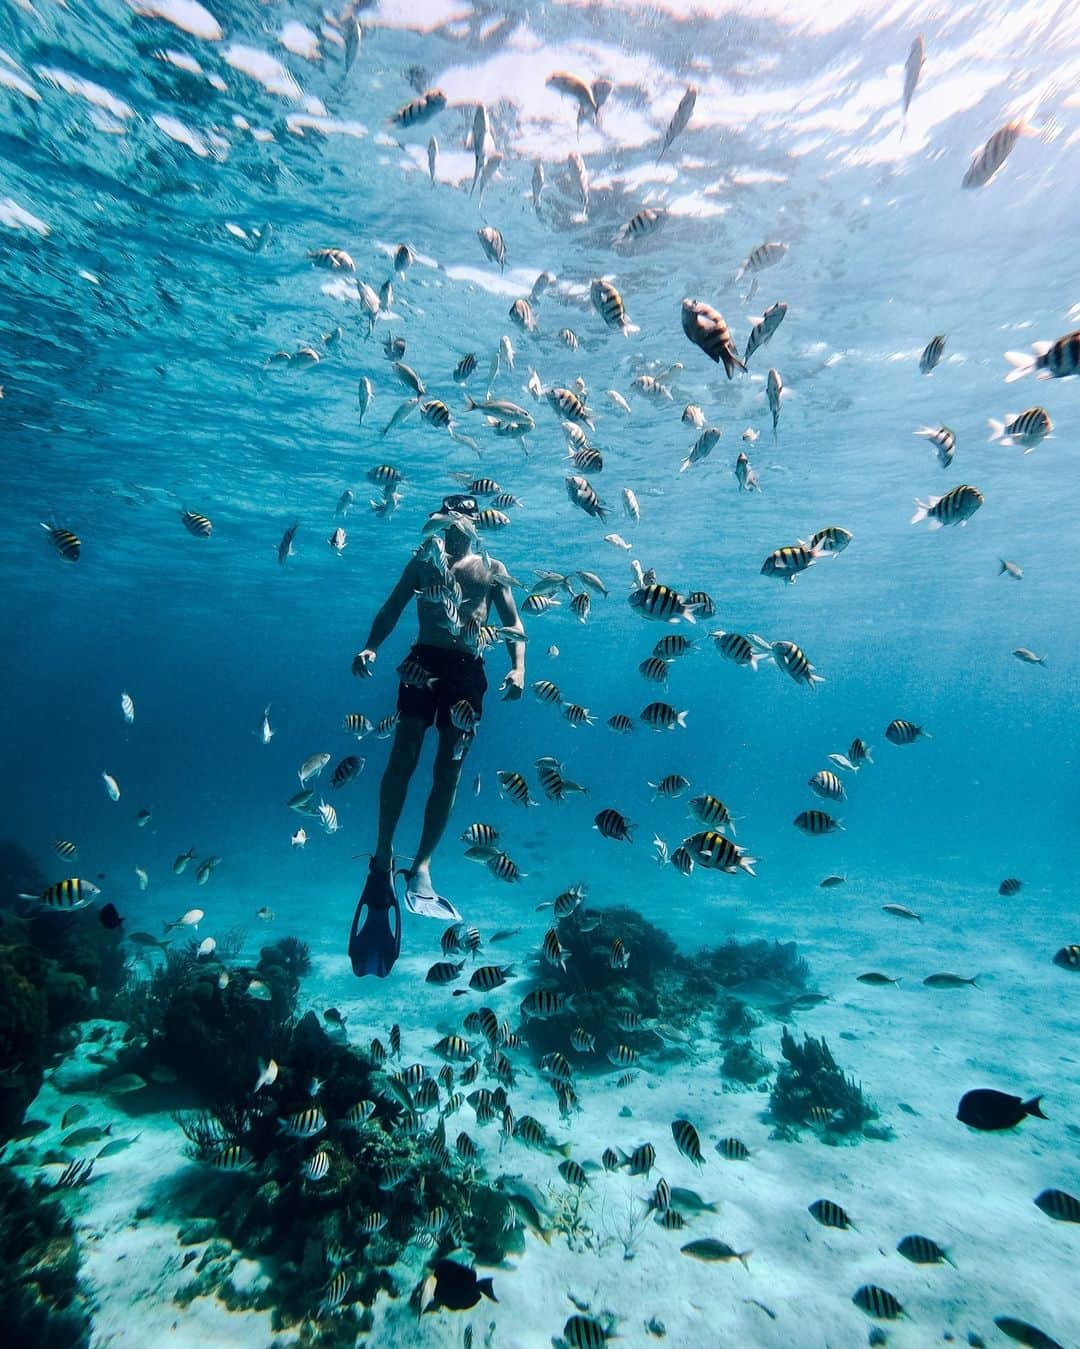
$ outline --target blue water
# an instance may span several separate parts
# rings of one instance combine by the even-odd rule
[[[1068,5],[985,5],[931,20],[917,7],[811,10],[511,7],[497,29],[488,11],[373,7],[351,73],[315,5],[213,4],[220,41],[116,3],[41,4],[0,14],[0,423],[5,489],[1,523],[3,826],[58,880],[53,838],[77,839],[81,866],[139,929],[154,930],[198,901],[218,931],[272,906],[278,932],[305,935],[322,959],[320,997],[362,1006],[386,992],[353,983],[343,955],[389,742],[346,736],[344,713],[389,714],[415,622],[407,612],[367,682],[349,674],[370,622],[456,472],[492,476],[526,503],[487,545],[527,585],[536,569],[597,571],[610,590],[583,626],[566,609],[528,620],[527,682],[548,677],[598,720],[578,730],[534,700],[499,702],[505,652],[487,655],[491,691],[435,878],[472,921],[544,931],[534,906],[581,879],[597,904],[631,903],[689,950],[733,935],[796,938],[824,991],[849,999],[855,972],[887,966],[915,983],[935,965],[996,976],[933,1105],[948,1119],[975,1063],[991,1054],[1003,1090],[1057,1093],[1047,1142],[1057,1185],[1077,1189],[1075,1063],[1059,1041],[1035,1081],[1009,1053],[1009,1035],[1036,992],[1054,1035],[1070,1030],[1068,977],[1048,965],[1075,929],[1078,485],[1070,464],[1080,420],[1077,380],[1004,383],[1005,353],[1077,327],[1073,238],[1079,197],[1075,19]],[[654,802],[647,783],[676,770],[730,805],[758,876],[680,875],[649,860],[654,831],[674,846],[690,830],[684,802]],[[718,614],[684,630],[697,644],[656,694],[635,669],[664,630],[629,609],[630,557],[682,591],[708,590]],[[592,481],[612,512],[605,528],[567,502],[559,419],[525,390],[531,366],[546,386],[585,379],[606,466]],[[742,351],[749,321],[777,299],[791,306],[777,334],[732,383],[681,335],[678,304],[690,294],[722,310]],[[518,356],[494,387],[537,417],[527,457],[464,413],[452,368],[475,350],[474,398],[504,332]],[[333,837],[284,808],[304,757],[366,755],[364,775],[333,798],[343,827]],[[370,340],[359,304],[329,293],[344,278],[313,267],[307,250],[340,246],[377,290],[401,241],[419,254]],[[416,418],[379,436],[403,397],[381,348],[389,332],[407,339],[406,360],[482,447],[482,458]],[[806,839],[790,821],[816,802],[805,781],[860,735],[876,762],[846,780],[845,833]],[[798,641],[826,682],[811,692],[768,664],[755,674],[722,661],[706,635],[718,628]],[[497,770],[531,768],[539,754],[555,754],[589,795],[526,811],[497,797]],[[852,546],[787,586],[758,574],[765,555],[830,523],[851,530]],[[463,858],[456,835],[477,818],[496,824],[527,879],[506,887]],[[960,191],[970,155],[1004,122],[1025,114],[1044,135],[1023,137],[989,187]],[[986,443],[986,420],[1038,403],[1054,420],[1055,436],[1030,454]],[[965,528],[910,526],[914,498],[976,484],[986,502]],[[542,83],[557,68],[617,82],[596,130]],[[502,165],[478,208],[465,141],[477,97],[485,100]],[[388,135],[386,117],[415,94],[403,72],[414,65],[455,104],[430,123]],[[687,730],[616,737],[603,724],[614,711],[636,714],[657,695],[688,711]],[[624,341],[587,306],[588,282],[612,276],[640,333]],[[273,94],[238,69],[237,44],[273,54],[295,79],[292,98]],[[405,472],[402,507],[387,521],[369,512],[365,471],[382,462]],[[672,208],[666,229],[634,250],[613,251],[611,234],[645,203]],[[698,435],[678,414],[691,401],[724,433],[709,460],[680,476],[677,463]],[[519,334],[506,311],[546,268],[563,289],[537,303],[538,333]],[[659,139],[688,79],[702,87],[691,126],[654,171]],[[735,269],[766,238],[791,248],[749,299]],[[921,24],[928,59],[900,141],[902,63]],[[1065,1285],[1049,1274],[1029,1318],[1068,1336]],[[630,390],[633,375],[680,362],[673,403],[652,404]],[[224,860],[205,890],[170,869],[187,847]],[[869,1056],[857,1065],[869,1088],[904,1099],[903,1072]],[[422,763],[398,837],[403,854],[415,847],[429,768]],[[588,220],[579,219],[564,160],[579,148],[592,181]],[[591,820],[611,805],[637,825],[632,846],[601,839]],[[289,19],[316,33],[324,59],[312,63],[277,43]],[[957,432],[956,460],[946,471],[915,428],[945,423]],[[38,521],[73,529],[84,543],[78,564],[63,563]],[[406,926],[406,954],[435,959],[439,929],[415,919]],[[487,222],[506,236],[506,275],[484,259],[474,232]],[[773,364],[789,389],[774,443],[763,383]],[[899,749],[883,738],[894,716],[923,725],[933,737]],[[272,353],[310,342],[325,354],[315,368],[268,364]],[[893,1030],[922,1043],[940,1014],[915,1008]],[[764,491],[740,495],[731,468],[745,447]],[[935,332],[948,335],[944,362],[922,376],[917,356]],[[924,913],[918,930],[878,913],[890,899]],[[529,186],[534,158],[546,163],[545,203],[534,213]],[[208,541],[183,530],[182,507],[213,518]],[[77,77],[121,100],[109,110],[70,88]],[[1053,1225],[1064,1268],[1080,1253],[1066,1224]],[[169,137],[155,117],[179,119],[203,154]],[[274,550],[294,517],[297,555],[280,567]],[[377,392],[361,427],[355,389],[364,374]],[[828,1030],[868,1025],[859,997]],[[620,488],[637,492],[640,525],[621,514]],[[197,59],[201,76],[162,61],[166,49]],[[247,232],[273,227],[260,252],[226,230]],[[439,139],[438,184],[428,181],[425,146]],[[998,899],[1003,876],[1024,879],[1018,900]],[[340,558],[325,541],[338,522],[349,532]],[[276,733],[268,746],[256,736],[266,704]],[[1047,656],[1045,669],[1013,658],[1016,646]],[[357,498],[344,522],[333,511],[346,486]],[[816,888],[829,871],[848,875],[845,889]],[[122,721],[120,691],[135,698],[135,724]],[[565,325],[581,338],[572,354],[554,336]],[[1021,564],[1023,581],[999,574],[999,557]],[[610,387],[630,400],[627,418],[603,395]],[[627,554],[602,540],[613,529],[634,544]],[[103,770],[120,782],[120,802],[105,796]]]

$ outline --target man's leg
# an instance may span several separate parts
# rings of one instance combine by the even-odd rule
[[[382,779],[380,790],[378,836],[372,863],[374,869],[388,871],[392,865],[393,838],[404,806],[410,781],[418,761],[426,728],[420,720],[414,717],[403,717],[398,723],[393,744]]]
[[[426,806],[422,831],[412,868],[412,884],[419,890],[430,889],[430,866],[433,853],[443,836],[453,808],[462,770],[463,758],[454,759],[454,751],[461,738],[461,733],[451,725],[439,728],[439,741],[434,764],[432,788]]]

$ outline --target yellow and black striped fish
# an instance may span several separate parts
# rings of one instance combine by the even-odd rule
[[[563,703],[563,698],[561,692],[557,686],[550,680],[542,679],[534,682],[531,687],[534,695],[541,703],[552,705]]]
[[[558,1081],[573,1081],[573,1070],[569,1062],[561,1052],[554,1051],[542,1056],[539,1065],[542,1071]]]
[[[546,390],[546,396],[549,404],[562,416],[572,422],[581,424],[593,431],[594,427],[591,415],[582,400],[571,390],[564,387],[557,386]]]
[[[525,298],[518,298],[512,304],[508,313],[509,318],[524,332],[533,332],[536,327],[536,320],[531,306]]]
[[[620,841],[632,842],[632,831],[635,826],[630,822],[618,811],[612,808],[604,808],[594,818],[594,826],[600,833],[604,837]]]
[[[885,738],[897,746],[911,744],[920,737],[931,738],[923,728],[909,721],[901,719],[893,719],[885,729]]]
[[[687,711],[679,711],[669,704],[662,701],[655,701],[645,706],[640,715],[640,719],[654,731],[673,730],[677,728],[685,728]]]
[[[1010,897],[1019,892],[1022,887],[1022,881],[1017,878],[1007,878],[1000,883],[998,891],[999,895],[1006,897]]]
[[[935,335],[925,347],[919,359],[919,369],[924,374],[930,374],[941,361],[947,337],[943,335]]]
[[[187,530],[196,537],[207,538],[211,536],[213,526],[211,521],[207,516],[184,509],[181,513],[181,520]]]
[[[800,544],[778,548],[768,555],[760,569],[762,575],[776,576],[793,584],[797,578],[798,574],[813,565],[821,556],[825,555],[825,550]]]
[[[947,1253],[932,1239],[918,1234],[911,1234],[901,1239],[896,1248],[904,1258],[917,1265],[949,1263]]]
[[[984,497],[978,488],[962,483],[940,497],[929,496],[926,502],[915,499],[917,509],[910,522],[916,524],[929,517],[931,529],[949,525],[964,525],[984,503]]]
[[[474,972],[469,981],[471,987],[480,991],[487,992],[504,984],[513,972],[513,965],[501,966],[490,965],[478,967]]]
[[[846,789],[837,775],[829,770],[820,770],[808,780],[808,784],[813,792],[823,799],[842,801],[846,799]]]
[[[697,590],[689,593],[685,598],[686,607],[702,618],[711,618],[715,616],[716,610],[715,602],[707,592]]]
[[[770,658],[769,652],[755,646],[744,634],[720,630],[711,634],[717,649],[723,657],[737,665],[748,666],[755,671],[759,662]]]
[[[710,827],[729,828],[732,834],[736,833],[730,811],[723,801],[711,794],[704,794],[690,800],[688,804],[691,812],[699,821]]]
[[[641,1175],[648,1176],[655,1162],[656,1154],[655,1149],[651,1143],[646,1143],[639,1146],[628,1156],[623,1157],[620,1164],[628,1169],[628,1174],[632,1176]]]
[[[741,1161],[748,1160],[750,1155],[749,1150],[739,1139],[732,1137],[727,1137],[717,1142],[716,1151],[727,1160]]]
[[[631,733],[634,729],[634,723],[633,719],[623,713],[617,713],[610,716],[607,722],[608,727],[617,733],[622,734],[626,734]]]
[[[478,512],[473,518],[477,529],[486,530],[504,529],[511,524],[511,519],[505,512],[492,507],[486,507]]]
[[[687,298],[682,301],[682,327],[687,338],[698,347],[715,363],[722,362],[728,379],[732,378],[736,369],[746,372],[746,364],[738,357],[731,333],[722,315],[715,309],[704,302]]]
[[[817,674],[802,649],[793,642],[783,640],[772,643],[771,649],[777,664],[781,666],[795,683],[804,683],[813,690],[817,684],[824,682],[824,677]]]
[[[996,130],[973,158],[961,182],[962,189],[972,189],[987,185],[1001,169],[1019,138],[1029,130],[1024,120],[1012,120]]]
[[[520,1009],[524,1016],[539,1019],[549,1019],[561,1014],[571,1006],[569,996],[555,989],[539,988],[529,992],[521,1002]]]
[[[525,806],[536,805],[536,801],[531,797],[527,781],[522,774],[516,771],[498,771],[496,775],[500,785],[500,793],[506,796],[515,803]]]
[[[580,1189],[588,1185],[588,1177],[582,1166],[572,1159],[567,1159],[560,1163],[557,1169],[565,1181],[570,1185]]]
[[[496,878],[509,883],[518,882],[526,873],[521,873],[517,865],[509,855],[502,851],[496,851],[487,861],[488,868]]]
[[[788,252],[788,244],[770,241],[753,248],[736,276],[736,280],[740,279],[747,272],[756,273],[775,265],[781,261]]]
[[[79,559],[81,552],[82,542],[74,533],[66,529],[41,522],[42,528],[46,530],[53,544],[64,560],[73,562]]]
[[[654,646],[652,654],[657,657],[667,661],[671,661],[693,650],[694,646],[690,639],[679,633],[670,633],[659,639]]]
[[[1032,1201],[1042,1212],[1055,1220],[1072,1223],[1080,1223],[1080,1201],[1069,1193],[1055,1189],[1045,1189]]]
[[[599,473],[603,471],[604,462],[602,452],[591,446],[586,446],[576,451],[570,450],[567,457],[579,471]]]
[[[1034,344],[1034,356],[1030,358],[1020,353],[1006,352],[1006,358],[1014,367],[1006,377],[1006,382],[1011,382],[1032,371],[1039,372],[1039,376],[1045,378],[1061,378],[1080,374],[1080,329],[1062,337],[1053,343],[1041,342]]]
[[[649,1208],[661,1214],[665,1213],[670,1208],[671,1196],[671,1187],[662,1176],[657,1183],[653,1193],[648,1202]]]
[[[639,330],[629,321],[621,294],[613,284],[597,277],[590,282],[590,297],[592,305],[608,327],[618,327],[625,337]]]
[[[21,894],[20,898],[37,900],[46,907],[60,912],[72,912],[85,908],[100,891],[98,887],[92,883],[77,877],[64,879],[49,887],[39,895]]]
[[[390,117],[391,123],[402,128],[407,128],[426,122],[443,110],[447,105],[447,97],[441,90],[434,88],[425,91],[417,98],[397,109]]]
[[[812,534],[809,544],[810,548],[829,553],[838,553],[844,551],[852,541],[853,535],[841,526],[829,525]]]
[[[857,737],[851,743],[847,756],[852,763],[858,766],[868,763],[873,764],[870,750],[865,741]]]
[[[316,1319],[321,1319],[341,1305],[351,1289],[352,1281],[351,1276],[347,1270],[343,1269],[337,1272],[327,1286],[321,1302],[316,1312]]]
[[[1005,422],[1000,422],[993,419],[989,421],[990,435],[989,439],[1006,447],[1017,443],[1025,447],[1025,453],[1029,453],[1051,434],[1053,425],[1048,413],[1041,407],[1036,406],[1026,409],[1018,414],[1005,413]]]
[[[818,810],[809,810],[798,813],[793,822],[795,827],[810,835],[819,835],[832,833],[844,829],[842,823],[824,811]]]
[[[942,425],[937,427],[925,426],[917,428],[913,434],[929,440],[936,447],[940,466],[947,469],[951,464],[955,455],[957,441],[955,432],[947,426]]]
[[[847,1213],[840,1205],[831,1200],[823,1198],[813,1202],[807,1209],[821,1225],[842,1230],[847,1230],[853,1226]]]
[[[655,655],[651,655],[641,662],[638,667],[639,673],[649,682],[666,685],[670,666],[669,661]]]
[[[639,211],[618,230],[612,239],[612,246],[617,247],[628,242],[636,243],[661,229],[670,217],[666,209],[646,207]]]
[[[245,1170],[251,1168],[254,1164],[252,1156],[241,1144],[233,1142],[215,1151],[210,1158],[211,1164],[221,1170],[230,1171]]]
[[[486,822],[475,822],[466,828],[461,835],[461,840],[475,846],[492,846],[497,842],[500,836],[498,830]]]
[[[754,323],[745,350],[743,360],[745,365],[757,349],[768,342],[785,317],[788,307],[786,303],[777,302],[765,311],[761,318]]]
[[[321,1110],[316,1106],[311,1106],[278,1121],[280,1131],[291,1137],[300,1138],[311,1138],[326,1129],[326,1120]]]
[[[557,930],[552,928],[545,934],[542,944],[542,949],[544,957],[547,962],[565,973],[566,969],[566,961],[572,953],[562,946]]]
[[[445,1036],[433,1046],[434,1052],[446,1059],[452,1061],[464,1062],[472,1057],[472,1048],[468,1041],[456,1034],[450,1034]]]
[[[672,1121],[671,1127],[674,1140],[679,1152],[694,1164],[700,1166],[704,1164],[704,1158],[702,1154],[699,1134],[691,1122],[683,1118]]]
[[[667,622],[675,622],[681,619],[691,623],[695,622],[695,607],[682,597],[678,592],[663,584],[653,584],[640,586],[631,591],[628,600],[630,606],[646,618]]]
[[[742,870],[754,876],[753,866],[757,860],[747,854],[747,850],[717,831],[707,830],[693,835],[683,840],[682,846],[694,862],[708,870],[721,870],[733,875]]]
[[[343,720],[343,726],[345,730],[361,739],[374,729],[369,719],[362,713],[347,713]]]
[[[63,839],[57,839],[52,846],[53,851],[58,855],[68,860],[77,860],[78,856],[77,847],[75,843],[69,840]]]
[[[876,1285],[868,1284],[860,1287],[852,1297],[853,1303],[869,1315],[879,1319],[897,1319],[904,1315],[904,1310],[898,1299],[889,1291]]]
[[[623,1044],[616,1044],[609,1049],[606,1056],[612,1065],[618,1067],[624,1067],[631,1066],[637,1063],[639,1056],[637,1051],[630,1047]]]

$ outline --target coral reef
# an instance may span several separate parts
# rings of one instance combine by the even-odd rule
[[[0,1343],[11,1346],[35,1345],[35,1349],[82,1349],[90,1343],[90,1319],[77,1279],[79,1259],[72,1226],[57,1202],[28,1187],[6,1164],[0,1164]]]
[[[294,979],[299,979],[311,971],[310,947],[300,939],[289,936],[270,946],[263,947],[260,952],[260,965],[275,964],[284,968]]]
[[[258,965],[227,968],[220,960],[200,960],[195,940],[170,948],[146,979],[130,983],[119,1010],[128,1023],[127,1044],[118,1061],[122,1071],[134,1071],[147,1078],[163,1067],[187,1086],[195,1088],[209,1105],[226,1105],[257,1079],[259,1063],[285,1054],[299,990],[299,971],[309,959],[306,946],[293,938],[262,948]]]
[[[738,1039],[731,1042],[725,1051],[722,1062],[722,1071],[725,1079],[748,1086],[755,1085],[772,1072],[772,1065],[748,1040]]]
[[[745,943],[729,940],[718,947],[701,950],[695,954],[693,981],[700,980],[703,989],[714,990],[717,986],[731,990],[741,990],[759,996],[766,990],[777,1000],[783,995],[805,990],[810,973],[808,963],[799,956],[795,942],[783,943],[756,939]]]
[[[781,1050],[785,1063],[780,1066],[770,1098],[769,1114],[777,1126],[780,1136],[789,1137],[795,1135],[799,1126],[811,1126],[822,1129],[825,1141],[854,1140],[879,1113],[864,1095],[860,1085],[843,1073],[824,1040],[806,1036],[801,1046],[785,1027],[781,1040]],[[879,1130],[871,1136],[883,1136]]]
[[[592,1068],[608,1071],[606,1052],[622,1042],[633,1043],[633,1039],[617,1027],[619,1012],[633,1012],[646,1019],[662,1017],[666,1025],[678,1026],[701,1010],[700,1004],[687,996],[686,985],[691,963],[680,955],[667,933],[630,908],[586,909],[583,905],[559,924],[560,940],[570,953],[564,971],[547,963],[541,954],[534,959],[535,987],[555,989],[573,997],[567,1009],[554,1017],[528,1020],[522,1027],[523,1036],[536,1057],[557,1049],[566,1053],[570,1031],[580,1025],[596,1035],[596,1055],[575,1059],[575,1067],[586,1073]],[[628,958],[624,968],[612,960],[613,944],[620,940]],[[651,1036],[649,1048],[658,1043]]]
[[[554,989],[572,998],[568,1007],[553,1017],[526,1020],[521,1032],[536,1058],[557,1051],[567,1054],[577,1072],[609,1071],[608,1052],[622,1044],[642,1052],[679,1053],[672,1043],[703,1013],[716,1006],[716,1031],[729,1050],[724,1075],[744,1084],[756,1084],[771,1070],[767,1060],[747,1043],[748,1036],[764,1019],[749,1001],[787,1005],[805,992],[811,971],[793,943],[731,940],[684,957],[665,932],[628,907],[594,910],[582,904],[558,925],[560,941],[569,952],[565,971],[547,962],[541,953],[533,960],[534,988]],[[570,1032],[579,1026],[596,1037],[595,1053],[579,1054],[570,1049]],[[635,1013],[647,1023],[641,1030],[628,1032],[619,1028],[620,1014]],[[624,968],[612,956],[613,945],[618,938],[629,958]]]
[[[171,950],[151,976],[131,992],[131,1027],[122,1066],[145,1076],[164,1065],[201,1098],[203,1109],[176,1117],[188,1141],[188,1154],[205,1167],[204,1178],[172,1198],[189,1219],[183,1234],[203,1241],[212,1233],[180,1301],[214,1293],[232,1307],[272,1308],[277,1331],[301,1325],[304,1342],[349,1346],[371,1317],[367,1310],[381,1289],[397,1297],[409,1291],[418,1265],[462,1246],[483,1264],[498,1264],[522,1243],[515,1223],[507,1223],[507,1197],[487,1184],[475,1155],[464,1161],[447,1143],[447,1117],[462,1101],[414,1100],[407,1082],[384,1071],[384,1051],[362,1050],[325,1031],[314,1011],[296,1019],[299,976],[310,960],[305,944],[288,939],[263,948],[256,968],[198,959],[195,943]],[[237,1282],[237,1266],[264,1258],[273,1259],[273,1278]],[[265,1081],[262,1067],[272,1059],[276,1071]]]
[[[20,893],[42,893],[47,883],[23,849],[14,842],[0,844],[0,1120],[0,1140],[11,1136],[21,1123],[26,1107],[40,1089],[44,1067],[56,1053],[74,1042],[76,1023],[111,1007],[125,979],[124,958],[118,933],[104,930],[92,908],[72,913],[51,912],[35,901],[19,899]]]

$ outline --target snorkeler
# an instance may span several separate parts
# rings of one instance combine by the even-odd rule
[[[489,606],[494,603],[512,664],[499,689],[506,700],[520,699],[524,688],[524,634],[504,565],[474,550],[478,504],[471,495],[448,495],[425,526],[425,538],[374,619],[365,646],[352,661],[353,674],[369,675],[378,650],[393,630],[410,599],[418,596],[418,639],[401,665],[395,737],[381,783],[377,842],[350,932],[349,953],[355,975],[388,976],[401,950],[401,916],[394,885],[393,840],[426,732],[434,721],[439,737],[420,840],[406,879],[405,904],[411,912],[452,922],[461,918],[454,906],[433,889],[430,872],[431,858],[442,837],[452,812],[465,755],[474,737],[487,685],[481,652],[491,630],[487,629]]]

